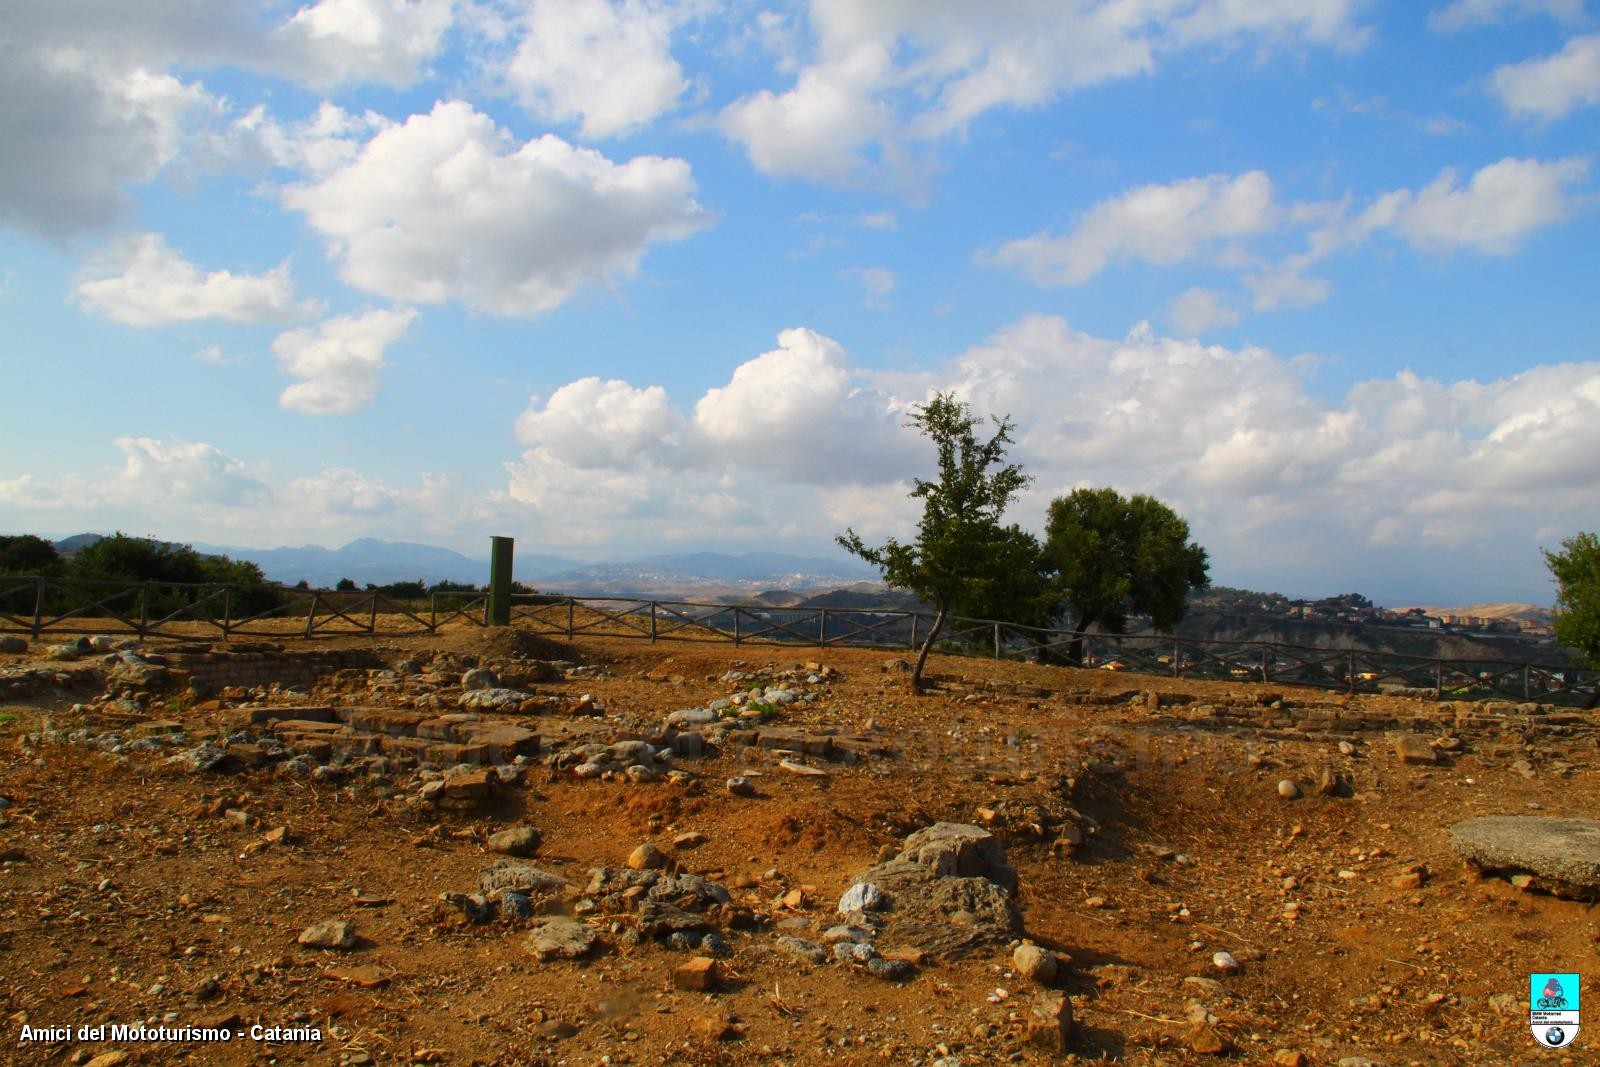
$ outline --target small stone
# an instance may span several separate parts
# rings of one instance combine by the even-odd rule
[[[1277,784],[1277,791],[1280,796],[1286,799],[1297,799],[1301,794],[1299,786],[1293,781],[1289,779],[1282,779]]]
[[[709,838],[703,833],[696,830],[680,834],[673,838],[672,844],[675,849],[684,850],[695,848],[706,843]]]
[[[714,958],[702,956],[697,956],[674,969],[673,976],[674,986],[678,991],[693,992],[709,992],[714,990],[718,979],[718,964]]]
[[[705,1041],[714,1042],[734,1040],[742,1036],[740,1028],[728,1020],[724,1015],[719,1014],[697,1015],[691,1022],[691,1029],[695,1036]]]
[[[884,895],[876,885],[866,882],[861,882],[853,885],[840,897],[837,910],[842,915],[858,912],[872,911],[881,908],[885,902]]]
[[[834,944],[833,958],[839,962],[864,964],[877,957],[878,953],[873,945],[869,943],[859,943],[847,941]]]
[[[326,920],[305,928],[297,938],[297,944],[305,947],[329,950],[347,950],[354,947],[357,941],[353,925],[346,920]]]
[[[487,843],[490,850],[496,852],[518,857],[529,857],[536,853],[541,842],[541,832],[535,828],[528,826],[520,826],[506,829],[491,835]]]
[[[669,859],[653,844],[647,842],[640,845],[630,853],[627,859],[627,866],[634,870],[658,870],[668,867]]]
[[[1345,756],[1353,756],[1356,751],[1356,746],[1348,740],[1341,740],[1338,744],[1338,751]]]
[[[85,1062],[84,1067],[118,1067],[129,1062],[131,1058],[131,1054],[123,1050],[113,1050],[95,1056]]]
[[[1272,1061],[1273,1067],[1309,1067],[1310,1062],[1304,1054],[1298,1051],[1290,1050],[1281,1050],[1275,1053]]]
[[[1409,871],[1392,878],[1390,883],[1393,888],[1404,891],[1415,890],[1421,888],[1423,881],[1423,877],[1420,871]]]
[[[803,777],[820,778],[829,777],[828,772],[819,768],[813,767],[788,759],[779,761],[780,768],[792,774]]]
[[[729,794],[742,797],[751,797],[756,795],[756,785],[751,779],[741,776],[737,776],[728,779],[726,783],[726,789]]]
[[[1074,1018],[1069,998],[1063,993],[1049,992],[1038,994],[1030,1004],[1026,1027],[1026,1043],[1058,1055],[1066,1052],[1074,1029]]]
[[[1437,753],[1425,740],[1414,734],[1402,733],[1395,736],[1394,747],[1396,755],[1402,764],[1419,765],[1432,765],[1437,763]]]
[[[538,1025],[540,1035],[557,1040],[563,1040],[573,1037],[579,1032],[577,1027],[568,1021],[560,1019],[548,1019]]]
[[[870,974],[880,979],[890,981],[901,981],[911,978],[914,974],[914,968],[909,962],[902,959],[891,959],[878,957],[866,961],[866,968]]]
[[[557,959],[576,959],[588,953],[594,945],[595,937],[592,929],[580,921],[566,917],[556,916],[538,921],[522,943],[522,949],[542,961]]]
[[[1207,1055],[1220,1055],[1226,1053],[1231,1047],[1226,1038],[1204,1020],[1197,1020],[1185,1034],[1185,1039],[1191,1049],[1197,1053]]]
[[[495,688],[498,684],[498,680],[494,672],[483,668],[473,668],[464,672],[460,679],[460,687],[466,691]]]
[[[1058,962],[1054,954],[1035,944],[1025,942],[1016,948],[1012,957],[1012,968],[1021,976],[1040,985],[1047,985],[1054,979],[1057,972]]]
[[[779,936],[774,943],[777,949],[786,954],[816,964],[821,964],[827,961],[827,952],[822,945],[815,942],[791,936]]]
[[[1223,973],[1232,974],[1239,972],[1241,967],[1237,959],[1230,953],[1226,951],[1218,951],[1213,954],[1212,961],[1214,967]]]
[[[1317,793],[1321,796],[1328,797],[1337,795],[1341,791],[1342,783],[1337,773],[1330,768],[1324,768],[1319,774],[1317,786]]]

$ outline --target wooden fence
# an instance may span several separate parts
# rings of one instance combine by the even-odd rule
[[[1489,697],[1556,703],[1588,703],[1600,692],[1600,671],[1564,665],[1491,659],[1453,660],[1364,650],[1301,646],[1271,642],[1207,640],[1155,635],[1114,635],[1022,626],[1001,621],[950,617],[939,639],[939,651],[1000,658],[1065,662],[1068,648],[1081,639],[1082,667],[1177,677],[1303,685],[1354,692],[1374,692],[1389,688],[1432,690],[1443,696],[1470,699]],[[910,650],[925,637],[934,617],[914,611],[847,608],[776,608],[634,598],[513,595],[513,620],[538,633],[569,638],[595,636],[742,644],[756,642],[818,647],[869,647]]]
[[[1590,703],[1600,692],[1600,671],[1555,664],[1499,660],[1449,660],[1361,650],[1140,635],[1084,634],[952,616],[940,636],[940,652],[1063,663],[1070,645],[1081,639],[1082,666],[1178,677],[1305,685],[1356,692],[1403,686],[1467,699],[1490,696],[1555,703]],[[25,633],[37,640],[49,635],[123,633],[162,638],[370,636],[405,636],[432,633],[451,623],[488,624],[488,593],[442,591],[429,594],[426,603],[396,600],[380,593],[250,585],[104,581],[30,576],[0,576],[0,633]],[[915,648],[926,635],[933,617],[921,612],[867,608],[782,608],[619,597],[578,597],[555,594],[513,594],[512,621],[534,632],[571,639],[583,636],[823,647]]]

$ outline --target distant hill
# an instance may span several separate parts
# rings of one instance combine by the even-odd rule
[[[104,535],[96,533],[82,533],[53,542],[57,552],[64,556],[70,557],[79,551],[104,539]]]
[[[1547,625],[1552,622],[1552,615],[1549,609],[1526,603],[1482,603],[1455,607],[1417,606],[1430,615],[1437,616],[1446,614],[1461,617],[1494,619]],[[1412,610],[1408,606],[1394,609],[1398,611]]]
[[[422,544],[362,538],[332,550],[316,545],[260,549],[194,544],[198,551],[220,553],[257,563],[270,580],[293,584],[303,580],[315,587],[330,586],[346,577],[360,585],[421,579],[429,583],[444,581],[484,584],[489,580],[489,562],[485,559],[474,559],[448,549]],[[546,572],[571,566],[574,561],[563,557],[533,554],[515,556],[514,571],[518,580],[533,582]]]
[[[1511,636],[1501,637],[1439,632],[1378,624],[1311,621],[1272,616],[1202,612],[1189,614],[1174,631],[1181,637],[1222,641],[1271,642],[1315,648],[1348,649],[1457,660],[1488,660],[1564,664],[1572,661],[1571,653],[1552,642],[1527,640]]]
[[[762,552],[734,555],[710,552],[657,555],[576,566],[539,577],[540,588],[577,595],[602,595],[672,597],[711,599],[723,597],[746,598],[758,592],[825,589],[877,576],[874,569],[851,561]]]

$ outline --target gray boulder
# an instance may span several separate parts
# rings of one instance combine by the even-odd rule
[[[1000,841],[976,825],[940,823],[908,836],[900,854],[855,876],[854,885],[870,884],[879,890],[878,913],[885,923],[880,939],[886,944],[913,946],[935,955],[958,956],[1007,944],[1022,933],[1022,916],[1013,898],[1017,873],[1007,862]]]
[[[1487,871],[1530,874],[1535,886],[1561,896],[1583,899],[1600,898],[1600,821],[1542,816],[1488,816],[1461,821],[1450,828],[1452,848],[1472,865]]]
[[[590,927],[580,921],[565,917],[550,917],[536,922],[523,942],[523,949],[541,961],[557,959],[574,959],[584,956],[594,947],[595,936]]]

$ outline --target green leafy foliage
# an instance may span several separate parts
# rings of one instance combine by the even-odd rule
[[[938,474],[935,480],[916,479],[910,496],[923,501],[923,513],[915,540],[905,544],[891,537],[882,546],[870,546],[851,528],[836,539],[843,548],[881,569],[887,584],[910,591],[934,604],[938,613],[920,649],[910,684],[918,691],[926,658],[951,610],[958,605],[969,611],[1026,600],[1027,583],[1005,572],[1006,565],[1028,555],[1037,560],[1036,541],[1017,527],[1002,527],[1000,519],[1009,503],[1030,480],[1016,465],[1003,463],[1013,427],[1008,418],[994,418],[995,432],[983,441],[976,432],[983,421],[951,393],[938,393],[926,404],[914,408],[909,423],[936,445]]]
[[[1054,570],[1056,590],[1071,616],[1070,628],[1080,633],[1095,624],[1107,632],[1122,633],[1130,614],[1148,614],[1157,629],[1169,630],[1184,618],[1190,592],[1208,586],[1208,558],[1205,549],[1189,540],[1189,524],[1162,501],[1140,493],[1126,499],[1113,488],[1079,489],[1050,503],[1043,554],[1046,565]],[[1072,658],[1080,658],[1081,640],[1073,642]]]
[[[0,536],[0,573],[24,575],[53,575],[61,572],[63,562],[51,541],[34,535],[25,534],[12,536]]]
[[[1562,541],[1562,550],[1558,554],[1543,549],[1545,562],[1558,586],[1553,627],[1556,639],[1563,645],[1579,653],[1593,667],[1600,668],[1600,537],[1591,532],[1581,532]]]

